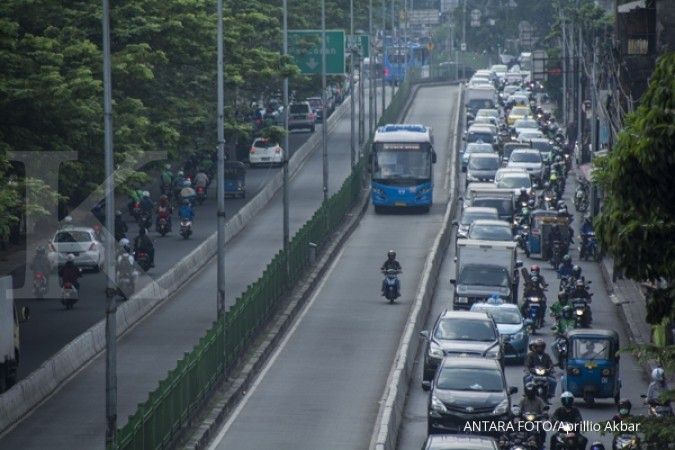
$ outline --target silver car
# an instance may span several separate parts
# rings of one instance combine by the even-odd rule
[[[542,180],[543,170],[543,163],[541,155],[538,150],[517,149],[512,152],[506,167],[522,168],[526,170],[531,176],[535,180],[540,184]]]

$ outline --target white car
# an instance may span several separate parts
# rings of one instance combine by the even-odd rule
[[[94,229],[89,227],[76,227],[75,226],[60,229],[56,232],[49,244],[48,258],[52,269],[65,264],[67,255],[72,253],[75,258],[73,262],[78,267],[89,268],[98,271],[102,270],[105,259],[105,252],[104,245],[99,241]]]
[[[542,131],[533,129],[531,130],[522,131],[518,134],[517,141],[522,142],[527,142],[533,139],[541,139],[545,138],[545,137]]]
[[[523,131],[528,131],[539,130],[539,126],[536,120],[529,119],[517,119],[513,125],[513,127],[516,137]]]
[[[249,153],[249,162],[252,167],[256,165],[283,165],[284,159],[284,151],[280,145],[264,138],[256,138],[252,144]]]
[[[531,178],[529,174],[523,171],[524,172],[518,172],[504,173],[496,184],[498,188],[502,188],[513,189],[514,193],[516,196],[520,195],[520,189],[525,188],[530,196],[533,191],[533,187]]]
[[[511,154],[507,166],[508,167],[524,168],[539,184],[542,180],[543,170],[543,164],[541,155],[539,151],[534,149],[530,150],[524,149],[516,149]]]

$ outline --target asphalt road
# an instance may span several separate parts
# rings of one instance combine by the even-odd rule
[[[328,448],[332,450],[368,448],[379,405],[404,324],[408,316],[428,252],[439,229],[448,196],[445,180],[449,150],[450,122],[458,107],[457,87],[441,86],[420,89],[406,119],[410,123],[422,123],[433,127],[438,158],[435,170],[434,204],[429,214],[396,214],[376,215],[371,207],[336,258],[306,307],[239,406],[220,430],[210,448],[247,450],[268,449],[291,450]],[[379,294],[381,278],[378,270],[389,248],[395,248],[403,268],[401,298],[391,306]]]
[[[17,302],[19,306],[29,306],[31,313],[31,320],[21,325],[21,335],[22,357],[19,369],[19,377],[24,378],[65,345],[104,317],[106,276],[102,273],[85,272],[80,282],[80,300],[73,310],[66,311],[60,301],[60,291],[57,276],[53,273],[50,280],[50,298],[38,299],[22,299]],[[178,233],[176,213],[173,215],[173,232],[162,238],[152,227],[149,234],[153,240],[156,249],[155,266],[146,273],[151,277],[157,278],[164,273],[212,234],[216,229],[217,215],[216,184],[212,183],[208,192],[208,196],[203,205],[195,207],[194,233],[189,240],[184,240]],[[226,199],[226,214],[232,216],[260,191],[280,168],[255,168],[247,171],[247,199]],[[291,156],[312,134],[302,130],[289,135],[290,152]],[[138,226],[129,215],[124,215],[130,230],[127,234],[131,241],[138,233]],[[118,209],[126,213],[126,205],[118,205]]]
[[[412,380],[404,413],[404,419],[400,431],[398,449],[403,450],[419,449],[425,441],[427,434],[427,412],[428,392],[423,391],[421,387],[423,358],[421,351],[416,360],[415,376]],[[580,265],[587,280],[592,280],[591,290],[594,294],[592,303],[593,319],[593,328],[604,329],[613,329],[619,332],[621,345],[625,346],[629,343],[625,328],[615,305],[611,301],[605,289],[598,263],[579,261],[577,248],[573,248],[570,254],[574,263]],[[620,376],[623,386],[621,396],[629,398],[633,405],[633,413],[642,414],[647,411],[641,404],[640,394],[646,393],[648,382],[643,371],[631,354],[624,354],[621,358]],[[444,309],[452,308],[452,297],[454,293],[448,280],[453,272],[454,239],[447,250],[441,271],[441,278],[433,299],[432,308],[427,321],[427,329],[432,328],[437,317]],[[576,399],[575,404],[580,407],[583,418],[594,422],[607,421],[617,412],[612,400],[598,400],[593,407],[586,406],[581,399]],[[556,299],[559,285],[555,273],[549,264],[538,259],[530,259],[521,254],[519,258],[523,260],[525,267],[537,264],[542,268],[542,273],[549,284],[547,296],[549,306]],[[523,385],[523,365],[507,365],[505,371],[508,385],[518,387],[519,391],[513,398],[514,402],[519,402],[522,397]],[[537,333],[537,337],[542,336],[547,343],[547,352],[553,339],[550,329],[554,322],[548,316],[546,326]],[[569,176],[565,196],[570,211],[574,210],[571,198],[574,187],[574,176]],[[611,448],[611,436],[601,436],[596,433],[588,433],[589,445],[596,440],[603,442],[607,448]],[[562,371],[558,368],[556,397],[551,406],[551,413],[560,405],[559,398],[561,391],[559,378]],[[577,214],[574,223],[576,236],[581,217]]]
[[[174,296],[126,334],[118,343],[118,425],[124,425],[128,417],[176,364],[179,359],[195,345],[216,317],[216,262],[214,258],[209,264]],[[105,422],[105,359],[99,356],[17,426],[0,438],[0,449],[92,449],[104,447]],[[254,221],[226,246],[226,301],[229,306],[255,280],[282,245],[282,205],[280,192],[270,202]],[[320,147],[306,161],[304,166],[292,181],[290,187],[290,218],[291,233],[295,232],[310,218],[323,199],[322,184],[322,161]],[[331,193],[337,190],[350,171],[350,121],[347,113],[329,136],[329,189]],[[170,237],[176,246],[183,242]],[[102,308],[97,320],[104,316]],[[263,173],[264,169],[249,171]],[[195,225],[201,226],[198,217]]]

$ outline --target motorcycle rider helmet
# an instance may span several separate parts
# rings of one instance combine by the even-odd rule
[[[188,179],[187,179],[183,181],[183,187],[186,188],[191,186],[191,181]]]
[[[560,162],[562,161],[562,157],[560,155],[556,155],[555,160],[556,162]]]
[[[531,347],[536,351],[538,350],[536,349],[541,349],[542,354],[545,351],[546,345],[545,341],[541,338],[537,338],[532,342]]]
[[[565,254],[562,259],[564,263],[566,263],[571,262],[571,258],[569,254]]]
[[[592,443],[589,450],[605,450],[605,446],[600,442],[597,441]]]
[[[550,184],[548,181],[544,183],[544,190],[548,190],[550,188]]]
[[[540,268],[539,266],[535,264],[536,265],[532,265],[530,271],[533,273],[539,274],[540,270]]]
[[[161,195],[159,199],[161,203],[162,202],[168,201],[168,196],[164,194],[162,195]]]
[[[632,404],[629,399],[625,398],[624,398],[622,399],[621,399],[618,405],[618,410],[620,415],[623,416],[627,416],[631,413]]]
[[[145,236],[146,234],[146,229],[142,227],[140,228],[139,229],[139,236]]]
[[[581,276],[582,270],[580,266],[576,265],[574,265],[572,269],[572,273],[575,278],[579,279]]]
[[[532,399],[536,396],[536,391],[534,383],[530,382],[529,382],[525,384],[525,386],[524,391],[525,395],[528,399]]]
[[[550,176],[549,180],[552,181],[557,181],[557,176],[555,172],[554,172],[550,174]]]
[[[572,307],[568,305],[567,305],[562,308],[562,317],[565,319],[571,319],[572,317]]]
[[[120,238],[119,245],[123,248],[128,247],[130,243],[130,241],[126,238],[122,238],[121,240]]]
[[[574,397],[572,393],[568,391],[566,391],[561,394],[560,401],[561,399],[561,404],[565,407],[570,407],[573,405],[574,401]]]
[[[664,369],[659,367],[652,370],[651,376],[652,380],[656,382],[660,382],[664,381],[665,377],[665,373]]]
[[[393,260],[392,261],[396,259],[396,252],[393,250],[389,250],[387,255],[389,260]]]
[[[535,201],[532,199],[531,198],[528,202],[528,206],[530,209],[534,209],[535,205]]]
[[[150,196],[150,195],[149,191],[143,191],[142,196],[146,198],[149,198]]]
[[[520,193],[521,195],[526,194],[527,194],[527,189],[525,187],[521,187],[520,189]]]
[[[67,224],[71,224],[73,222],[73,218],[69,215],[68,215],[64,217],[63,221]]]
[[[69,253],[66,257],[67,262],[73,262],[75,258],[75,255],[71,253]]]
[[[171,169],[171,165],[170,164],[166,164],[165,167],[166,170],[170,170]]]
[[[115,215],[115,216],[120,217],[122,216],[122,212],[120,210],[116,210]]]
[[[184,172],[181,170],[180,169],[177,173],[178,176],[184,176]]]

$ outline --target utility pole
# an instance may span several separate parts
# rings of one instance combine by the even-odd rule
[[[393,45],[395,49],[400,45],[397,39],[398,34],[397,33],[395,17],[395,0],[391,0],[391,17],[392,39]],[[392,95],[392,99],[396,92],[396,80],[392,75],[392,89],[391,87]]]
[[[321,43],[321,67],[322,89],[322,138],[323,172],[323,195],[324,201],[328,199],[328,165],[327,142],[327,116],[326,103],[327,99],[326,94],[326,35],[325,12],[325,0],[321,0],[321,32],[322,36]]]
[[[382,113],[383,115],[386,108],[386,82],[384,74],[384,66],[385,56],[387,51],[386,40],[386,0],[382,0],[382,43],[383,41],[382,50],[382,61],[383,69],[381,70],[382,82]],[[393,87],[392,89],[392,97],[393,95]]]
[[[115,256],[114,239],[110,238],[114,235],[114,196],[113,157],[112,93],[109,0],[103,0],[102,28],[104,101],[104,144],[105,186],[105,208],[106,214],[105,221],[109,236],[105,241],[105,262],[107,278],[106,301],[106,378],[105,382],[106,400],[106,448],[115,448],[117,441],[117,404],[116,341],[116,318],[115,283],[112,277],[116,277],[115,266]]]
[[[462,40],[461,44],[462,60],[462,78],[466,80],[466,53],[465,55],[466,49],[466,14],[467,0],[464,0],[463,4],[462,23]]]
[[[284,144],[283,155],[284,159],[283,168],[283,247],[285,256],[286,276],[287,280],[290,279],[290,261],[289,256],[290,250],[289,246],[290,240],[289,211],[289,170],[288,166],[290,146],[289,143],[289,132],[288,128],[289,112],[289,80],[287,74],[283,81],[282,94],[283,98],[284,124]],[[288,15],[287,0],[282,0],[283,44],[283,52],[284,56],[288,56]]]
[[[558,14],[561,25],[562,33],[562,101],[563,123],[566,131],[569,122],[568,111],[568,95],[567,72],[568,68],[567,57],[567,47],[566,26],[562,12],[562,6],[559,4]]]
[[[365,98],[365,78],[363,66],[364,55],[360,55],[359,62],[359,124],[358,139],[359,147],[361,147],[365,139],[365,108],[364,104]],[[370,41],[370,36],[368,40]]]
[[[374,92],[376,88],[374,85],[374,70],[376,57],[375,56],[375,48],[374,43],[375,41],[373,33],[373,0],[369,0],[369,65],[368,69],[369,85],[369,98],[368,125],[369,135],[373,131],[375,122],[374,113],[374,105],[375,101]]]
[[[583,31],[581,22],[577,20],[577,32],[578,32],[576,53],[577,65],[578,86],[577,87],[577,115],[578,119],[577,128],[577,141],[580,146],[582,158],[582,162],[584,160],[583,139],[584,118],[583,105],[583,84],[582,59],[583,55],[582,51],[583,45],[583,39],[582,35]],[[579,8],[579,1],[577,1],[577,5]]]
[[[408,71],[409,58],[408,57],[408,41],[407,37],[408,33],[408,0],[404,0],[404,28],[403,32],[404,50],[404,64],[405,62],[404,71],[404,79],[407,79]]]
[[[217,135],[218,139],[217,152],[217,198],[217,203],[218,207],[217,214],[217,314],[219,319],[224,318],[225,312],[225,261],[224,257],[225,237],[224,233],[225,227],[224,168],[224,148],[225,144],[224,131],[224,78],[223,55],[223,0],[217,0],[217,7],[217,109]]]
[[[355,138],[356,130],[355,121],[356,117],[355,112],[354,72],[354,60],[356,56],[356,50],[354,31],[354,7],[353,0],[350,0],[350,39],[351,43],[350,50],[350,75],[349,79],[350,83],[350,115],[351,113],[350,122],[350,147],[351,151],[350,155],[351,159],[351,167],[355,167],[356,155],[356,147]]]

